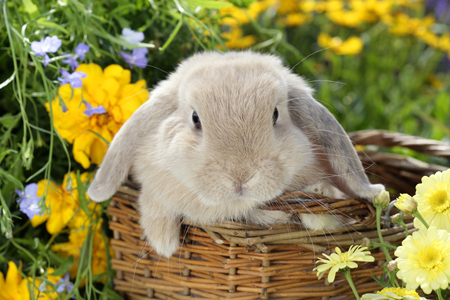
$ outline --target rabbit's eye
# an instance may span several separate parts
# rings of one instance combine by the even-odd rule
[[[192,119],[194,124],[196,125],[194,126],[198,129],[201,129],[201,123],[200,119],[197,114],[195,110],[192,115]]]
[[[278,111],[276,107],[273,113],[272,120],[273,118],[273,124],[274,126],[278,118]]]

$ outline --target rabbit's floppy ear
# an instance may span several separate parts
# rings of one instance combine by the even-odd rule
[[[372,185],[369,181],[365,173],[361,162],[348,136],[345,131],[332,114],[322,105],[312,97],[312,90],[302,78],[294,74],[290,74],[285,76],[288,88],[288,96],[289,100],[288,104],[290,116],[294,124],[302,130],[311,142],[315,145],[317,155],[318,159],[325,168],[329,174],[329,179],[340,189],[349,196],[370,200],[385,188],[381,185]]]
[[[100,202],[109,199],[117,190],[126,178],[136,157],[136,151],[140,146],[142,140],[150,138],[156,133],[159,124],[177,108],[177,92],[173,90],[177,85],[170,82],[170,79],[162,82],[152,91],[150,99],[137,109],[121,128],[115,136],[110,144],[106,154],[87,192],[89,196],[93,201]]]

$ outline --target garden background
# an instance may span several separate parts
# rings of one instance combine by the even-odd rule
[[[316,90],[315,97],[332,112],[348,132],[363,129],[385,129],[449,142],[450,123],[450,1],[446,0],[332,0],[326,1],[264,0],[257,1],[247,0],[212,1],[204,0],[122,0],[100,1],[74,0],[41,1],[37,0],[2,0],[1,4],[0,33],[0,188],[0,274],[0,299],[70,299],[122,299],[113,291],[110,258],[113,253],[108,246],[110,233],[107,227],[106,202],[98,205],[88,200],[85,190],[115,133],[138,106],[148,99],[152,86],[164,78],[185,58],[196,52],[208,50],[221,51],[248,49],[271,53],[280,57],[288,67],[305,78]],[[404,149],[393,150],[427,160],[432,159]]]

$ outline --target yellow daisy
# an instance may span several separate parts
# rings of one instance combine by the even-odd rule
[[[313,271],[317,271],[317,275],[319,279],[321,278],[326,271],[330,269],[328,276],[328,282],[334,282],[337,271],[342,270],[348,268],[357,268],[358,266],[355,261],[369,262],[373,262],[375,260],[373,256],[370,255],[370,251],[364,251],[368,248],[359,246],[350,246],[349,251],[342,253],[338,247],[335,248],[336,253],[332,253],[330,256],[323,254],[327,259],[319,258],[319,262],[323,263],[323,264],[313,269]]]
[[[419,296],[415,291],[409,291],[405,288],[385,288],[375,294],[364,294],[361,298],[361,300],[419,300],[424,299]]]
[[[438,172],[430,177],[424,176],[422,179],[422,183],[416,186],[416,194],[414,197],[418,203],[418,210],[429,226],[434,226],[440,229],[444,229],[450,232],[450,169],[443,172]],[[424,225],[419,220],[415,219],[414,222],[414,226],[420,229],[425,229]]]
[[[398,269],[397,277],[403,280],[406,284],[406,290],[415,290],[420,286],[425,293],[429,294],[434,290],[441,288],[446,289],[450,280],[450,234],[445,230],[439,230],[432,225],[428,230],[420,230],[413,233],[412,236],[408,236],[397,249],[395,252]]]
[[[404,214],[409,215],[413,214],[417,209],[417,202],[414,198],[407,194],[400,194],[400,195],[397,199],[396,203],[394,204],[398,209],[404,213]]]

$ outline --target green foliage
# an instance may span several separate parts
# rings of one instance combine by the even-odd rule
[[[112,289],[112,280],[114,276],[108,250],[104,255],[109,258],[106,273],[94,275],[91,265],[95,227],[102,226],[101,231],[104,242],[111,235],[107,228],[106,202],[100,206],[100,215],[92,213],[89,200],[85,196],[87,183],[81,181],[82,167],[73,159],[72,146],[58,134],[52,124],[53,113],[44,107],[58,95],[60,68],[68,68],[62,61],[81,41],[91,47],[84,62],[99,64],[102,68],[114,63],[129,68],[119,54],[123,49],[148,48],[148,65],[145,69],[136,68],[132,70],[132,82],[145,78],[149,88],[166,77],[183,59],[196,52],[208,50],[227,51],[226,41],[220,35],[231,28],[222,24],[218,9],[234,6],[248,9],[254,1],[236,0],[227,2],[212,0],[135,0],[90,1],[86,0],[11,0],[1,2],[0,37],[0,122],[0,255],[0,272],[6,273],[7,262],[24,263],[23,274],[34,279],[48,277],[49,267],[57,269],[50,275],[61,277],[75,262],[72,256],[64,258],[51,250],[52,244],[68,242],[68,230],[51,236],[43,225],[32,227],[27,217],[18,210],[16,190],[21,190],[30,183],[45,179],[61,184],[64,174],[77,170],[76,182],[81,211],[89,217],[89,222],[79,229],[89,231],[81,250],[74,290],[77,299],[121,299]],[[450,74],[442,66],[442,60],[446,54],[432,48],[412,37],[393,36],[384,24],[347,28],[334,24],[323,15],[315,14],[313,20],[305,25],[286,28],[277,16],[276,8],[270,8],[260,14],[257,19],[242,25],[243,33],[256,36],[257,42],[251,49],[276,54],[297,73],[305,77],[316,89],[316,96],[337,118],[347,131],[374,128],[402,132],[437,139],[448,139],[450,123]],[[317,37],[322,32],[347,37],[353,35],[360,36],[364,43],[363,52],[353,56],[340,56],[328,49],[322,49],[317,43]],[[62,40],[62,48],[52,55],[50,64],[44,68],[42,58],[34,56],[30,46],[32,41],[38,41],[47,36],[56,36]],[[132,45],[119,37],[124,27],[145,33],[145,41]],[[70,294],[58,295],[58,299],[70,299]],[[95,281],[105,276],[106,280],[102,284]],[[53,188],[47,184],[45,195]],[[441,87],[431,84],[433,80],[440,83]],[[95,171],[95,166],[86,171]],[[53,289],[53,283],[46,281]]]

